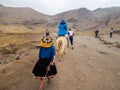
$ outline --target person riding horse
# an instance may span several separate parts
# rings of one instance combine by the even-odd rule
[[[60,22],[60,24],[58,26],[58,33],[57,31],[58,37],[61,36],[65,36],[68,32],[68,26],[64,19],[63,18]]]
[[[68,34],[68,26],[64,19],[62,19],[59,24],[58,27],[58,33],[57,31],[58,38],[56,43],[57,45],[56,50],[57,48],[58,55],[62,56],[63,52],[65,55],[65,48],[67,44],[67,40],[66,37],[67,39],[66,35]]]

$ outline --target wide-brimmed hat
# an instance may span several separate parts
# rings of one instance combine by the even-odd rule
[[[53,41],[52,37],[48,36],[43,36],[40,40],[40,46],[42,47],[46,47],[46,48],[50,47],[54,44]]]

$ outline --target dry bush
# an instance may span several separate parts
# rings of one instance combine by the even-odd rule
[[[16,54],[17,50],[17,48],[15,48],[13,44],[9,44],[9,45],[0,49],[0,50],[3,55],[6,54]]]

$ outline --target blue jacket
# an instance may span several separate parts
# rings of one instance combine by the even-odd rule
[[[56,47],[52,46],[48,48],[44,48],[42,46],[39,51],[39,58],[44,58],[53,59],[53,57],[55,54],[55,48]]]
[[[58,26],[58,33],[57,31],[58,36],[65,36],[68,32],[68,27],[66,23],[60,23]]]

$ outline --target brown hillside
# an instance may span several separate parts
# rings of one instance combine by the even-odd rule
[[[19,21],[23,21],[38,20],[44,19],[48,16],[47,15],[40,13],[30,8],[25,7],[27,8],[23,8],[9,7],[0,7],[0,14],[1,18],[0,19],[3,21],[0,23],[5,22],[11,23],[10,22],[12,23],[13,21],[13,23],[17,21],[18,22]]]
[[[56,25],[57,25],[62,18],[64,18],[66,20],[70,27],[72,27],[77,30],[83,30],[81,29],[88,30],[94,30],[96,29],[107,30],[111,27],[113,27],[117,30],[120,30],[119,27],[120,29],[120,7],[112,7],[110,8],[99,8],[93,11],[91,11],[85,8],[83,8],[72,10],[58,14],[51,17],[51,20],[54,20],[53,24]]]
[[[39,31],[45,27],[44,24],[45,22],[46,24],[47,20],[46,17],[47,19],[48,15],[43,14],[36,11],[30,8],[24,8],[8,7],[2,7],[4,6],[0,7],[0,31],[3,32],[16,32],[14,33],[18,32],[16,33],[21,32],[30,32],[34,30],[34,32],[35,32]]]
[[[51,16],[43,14],[34,10],[30,8],[24,7],[25,8],[11,7],[5,7],[2,5],[1,4],[0,11],[0,31],[6,30],[6,24],[8,26],[9,24],[9,27],[19,31],[19,30],[23,29],[24,32],[24,30],[31,31],[35,30],[42,28],[51,28],[53,30],[57,30],[57,25],[59,24],[60,20],[64,18],[67,22],[69,26],[79,31],[80,30],[91,30],[100,29],[104,31],[109,29],[111,27],[115,28],[115,30],[120,30],[119,27],[120,29],[120,7],[103,8],[99,8],[93,11],[91,11],[85,8],[83,8],[72,10],[65,12],[61,13]],[[18,28],[15,27],[17,26]],[[24,28],[19,28],[22,27]],[[7,29],[8,32],[8,28]]]
[[[99,18],[99,23],[101,23],[105,26],[101,28],[106,28],[107,29],[111,27],[113,27],[117,30],[120,30],[120,7],[112,7],[110,8],[99,8],[93,11],[96,17]]]

